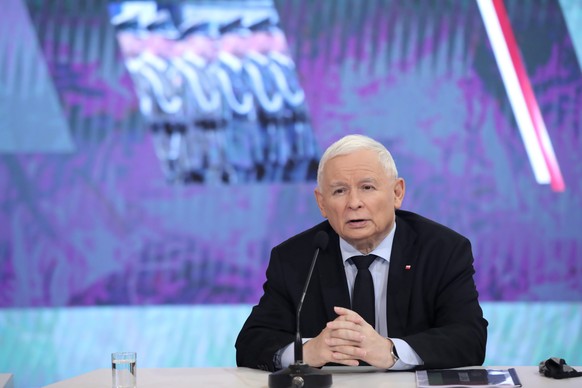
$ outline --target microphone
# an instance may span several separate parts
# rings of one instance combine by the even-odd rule
[[[304,287],[298,306],[296,316],[296,325],[295,350],[294,348],[295,356],[295,363],[303,362],[302,339],[300,332],[300,316],[303,304],[311,278],[320,250],[325,250],[329,241],[329,237],[327,233],[323,231],[319,231],[316,235],[313,243],[315,250],[311,265],[307,277]]]
[[[303,304],[315,265],[320,252],[326,249],[329,241],[329,235],[324,231],[319,231],[315,236],[313,243],[315,249],[311,264],[297,309],[296,318],[296,334],[294,343],[295,361],[289,367],[269,375],[269,388],[326,388],[332,386],[332,378],[331,374],[316,368],[311,367],[303,362],[302,338],[300,332],[300,316]]]

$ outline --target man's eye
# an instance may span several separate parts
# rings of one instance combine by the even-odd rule
[[[373,190],[374,188],[374,186],[370,185],[364,185],[363,188],[363,190],[368,191]]]
[[[334,195],[339,195],[344,193],[346,191],[342,188],[340,189],[335,189],[333,192]]]

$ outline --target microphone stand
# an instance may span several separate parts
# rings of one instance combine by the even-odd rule
[[[303,363],[302,338],[300,332],[300,315],[303,304],[320,249],[319,246],[315,252],[297,310],[296,319],[296,333],[294,345],[295,362],[288,367],[279,371],[269,374],[269,388],[327,388],[332,386],[332,375],[319,369],[311,367],[307,364]]]

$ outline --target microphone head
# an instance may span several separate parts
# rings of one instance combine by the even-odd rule
[[[327,232],[323,231],[319,231],[315,236],[314,241],[314,246],[316,249],[325,250],[328,244],[329,240],[329,236]]]

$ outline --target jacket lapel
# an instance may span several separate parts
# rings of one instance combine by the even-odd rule
[[[330,229],[329,233],[330,239],[327,249],[320,253],[317,264],[322,296],[328,319],[329,322],[337,317],[333,309],[334,306],[338,306],[350,308],[350,300],[348,286],[341,254],[339,246],[339,236]]]
[[[403,219],[396,217],[397,226],[394,239],[390,260],[390,264],[387,294],[387,310],[388,336],[400,336],[405,334],[405,329],[407,325],[407,319],[413,282],[417,261],[417,249],[414,244],[416,238],[416,234]]]

